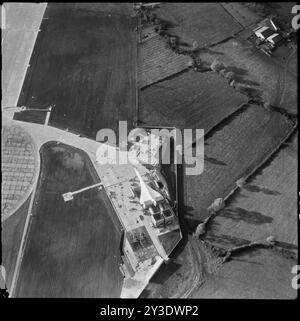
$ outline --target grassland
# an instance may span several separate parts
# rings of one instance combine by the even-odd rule
[[[188,221],[201,220],[207,216],[206,208],[217,198],[226,196],[235,187],[235,181],[251,173],[275,149],[290,132],[294,125],[294,123],[278,112],[270,112],[256,105],[251,105],[239,111],[232,118],[225,121],[209,134],[205,142],[204,172],[200,175],[194,176],[186,176],[184,180],[184,202],[187,207],[185,217]]]
[[[256,23],[260,20],[259,16],[252,11],[248,8],[242,3],[231,2],[229,3],[221,3],[221,4],[226,11],[240,24],[244,27],[247,27],[252,25]]]
[[[158,35],[140,44],[138,50],[138,79],[139,87],[141,88],[156,82],[180,72],[181,71],[187,69],[190,60],[188,56],[176,54],[171,49],[167,48],[164,40]]]
[[[218,246],[229,248],[236,245],[236,241],[241,239],[249,241],[265,240],[268,236],[274,235],[280,246],[288,250],[297,250],[297,154],[297,132],[284,145],[247,183],[229,202],[225,209],[219,212],[210,225],[209,231],[206,239]]]
[[[157,15],[169,23],[173,28],[173,32],[181,35],[183,40],[186,38],[196,42],[201,47],[213,44],[223,40],[242,30],[242,26],[229,14],[224,9],[219,3],[185,3],[184,5],[181,3],[162,3],[160,8],[154,11],[158,14]]]
[[[206,281],[192,294],[191,298],[224,298],[228,299],[232,298],[239,299],[295,299],[298,292],[291,287],[291,270],[296,261],[285,258],[273,251],[266,249],[257,249],[252,251],[242,253],[238,256],[234,257],[232,260],[221,266],[217,273],[213,275],[207,275]]]
[[[61,194],[68,191],[72,191],[96,183],[99,179],[85,154],[78,150],[62,144],[58,145],[54,142],[44,145],[41,151],[42,161],[42,169],[39,181],[28,239],[25,249],[16,290],[16,297],[119,297],[121,289],[122,277],[118,267],[120,260],[119,254],[120,236],[119,225],[112,219],[115,214],[104,191],[93,189],[75,196],[74,200],[68,203],[64,202]]]
[[[151,125],[168,126],[172,125],[181,128],[193,128],[204,129],[205,133],[207,132],[229,115],[238,109],[241,105],[247,101],[246,96],[239,93],[229,86],[225,79],[212,72],[201,73],[190,70],[148,87],[140,91],[139,104],[139,119],[144,123]]]
[[[106,12],[109,14],[114,13],[112,14],[129,15],[133,15],[134,13],[133,8],[133,4],[131,3],[123,3],[125,2],[120,3],[114,2],[116,3],[107,3],[104,2],[100,3],[76,3],[75,5],[75,9],[82,9],[91,11],[92,14],[100,12]]]
[[[34,108],[46,108],[51,104],[55,104],[50,119],[50,125],[68,129],[95,138],[96,132],[102,128],[117,128],[119,120],[128,120],[131,125],[134,116],[135,106],[135,77],[136,53],[136,36],[134,30],[136,23],[136,18],[125,15],[103,12],[92,11],[76,4],[66,4],[62,5],[53,3],[48,5],[39,35],[34,50],[29,69],[26,76],[18,104]]]
[[[265,101],[269,101],[272,105],[283,108],[289,112],[295,114],[297,113],[297,77],[287,69],[289,64],[287,58],[285,62],[288,64],[285,68],[284,64],[278,62],[276,57],[270,58],[261,52],[254,49],[249,44],[244,41],[236,39],[230,39],[230,40],[212,47],[199,53],[201,59],[207,63],[211,63],[215,58],[219,58],[227,67],[227,71],[233,71],[238,79],[238,82],[244,85],[249,86],[257,90],[261,95]]]

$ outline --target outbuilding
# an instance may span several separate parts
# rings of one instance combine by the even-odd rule
[[[264,40],[268,38],[269,37],[274,34],[274,31],[268,27],[264,26],[262,27],[258,27],[260,28],[254,29],[254,31],[255,35],[262,40]]]
[[[274,48],[277,44],[278,46],[282,41],[283,39],[280,34],[276,33],[274,33],[265,40],[268,41]]]

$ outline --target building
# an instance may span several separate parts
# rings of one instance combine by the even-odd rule
[[[265,26],[260,26],[253,30],[257,38],[266,43],[268,50],[271,50],[278,46],[282,43],[283,39],[281,35],[277,32],[273,30],[269,27]]]
[[[265,40],[269,37],[274,34],[274,31],[268,27],[264,26],[260,27],[259,27],[255,29],[254,28],[254,32],[257,37],[263,41]]]
[[[274,33],[265,40],[269,43],[270,43],[272,47],[278,46],[282,43],[283,39],[280,34],[276,33]]]
[[[128,154],[129,164],[98,164],[99,176],[122,226],[122,238],[120,246],[122,262],[120,269],[124,277],[124,282],[120,298],[135,298],[140,295],[160,266],[169,261],[169,256],[180,241],[182,237],[176,206],[170,204],[175,200],[170,200],[166,181],[162,179],[159,170],[159,161],[158,152],[161,146],[161,139],[145,132],[140,139],[131,146]],[[155,143],[149,145],[149,139]],[[108,150],[116,147],[107,146]]]

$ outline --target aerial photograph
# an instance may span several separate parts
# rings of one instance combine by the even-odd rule
[[[244,299],[295,300],[299,289],[298,240],[298,67],[297,32],[300,25],[300,6],[295,2],[102,3],[98,2],[50,3],[7,3],[1,4],[2,63],[1,194],[1,251],[0,274],[1,298],[16,298],[205,299]]]

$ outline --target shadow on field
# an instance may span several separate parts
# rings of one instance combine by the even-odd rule
[[[223,52],[210,49],[211,48],[200,48],[193,51],[196,55],[197,54],[205,53],[213,55],[218,55],[223,56],[224,54]]]
[[[204,155],[204,160],[215,165],[227,166],[226,165],[228,164],[224,162],[212,157],[207,157],[209,156]]]
[[[247,69],[235,67],[236,66],[227,66],[229,67],[225,67],[226,72],[231,72],[234,74],[233,79],[234,80],[238,83],[245,85],[252,86],[260,86],[260,83],[251,80],[245,79],[245,75],[246,77],[249,73],[249,71]]]
[[[225,68],[227,72],[232,72],[236,75],[241,76],[245,76],[249,74],[247,73],[249,73],[247,69],[235,67],[236,66],[229,66]]]
[[[252,211],[248,211],[242,208],[236,207],[238,208],[228,208],[221,211],[218,216],[231,219],[235,221],[243,221],[247,223],[252,224],[259,225],[273,222],[273,218],[269,216],[264,215],[258,212]]]
[[[206,235],[205,240],[207,241],[213,244],[213,245],[218,244],[217,247],[219,247],[222,249],[226,248],[225,249],[238,246],[246,245],[250,243],[250,241],[232,236],[223,234],[215,234],[212,232],[210,232]]]
[[[248,184],[243,187],[244,189],[250,192],[257,192],[257,193],[261,192],[267,195],[281,195],[281,193],[277,191],[271,190],[267,188],[265,188],[255,185],[250,185]]]
[[[277,241],[276,244],[279,248],[280,247],[284,249],[291,250],[297,250],[298,248],[299,247],[295,245],[290,243],[279,241]]]
[[[234,257],[230,259],[232,260],[230,261],[237,261],[239,262],[251,264],[263,266],[265,264],[257,262],[248,260],[238,259]]]

